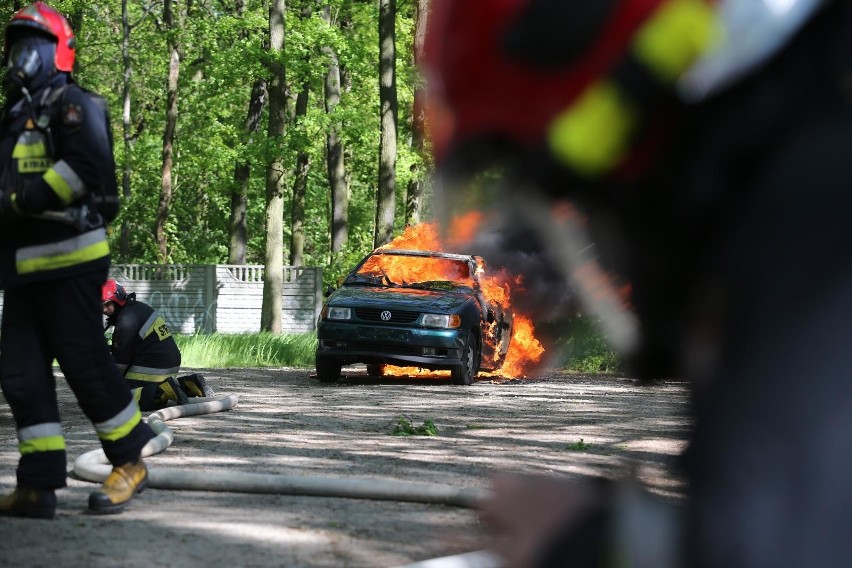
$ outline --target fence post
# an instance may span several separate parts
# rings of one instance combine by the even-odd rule
[[[216,265],[205,265],[204,270],[204,293],[205,299],[204,304],[206,307],[204,322],[204,333],[215,333],[217,326],[216,316],[217,314],[218,286]]]
[[[313,323],[313,330],[317,330],[317,324],[324,300],[323,283],[323,271],[322,267],[315,267],[315,297],[314,306],[315,304]]]

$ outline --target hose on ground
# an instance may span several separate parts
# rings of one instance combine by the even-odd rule
[[[228,471],[190,471],[179,469],[149,467],[149,487],[165,489],[335,497],[398,501],[448,505],[472,509],[486,495],[482,490],[438,484],[414,483],[383,479],[341,478],[252,473]],[[198,402],[161,409],[149,415],[147,421],[156,435],[143,449],[142,456],[146,457],[162,452],[172,444],[175,435],[165,422],[176,418],[199,415],[228,410],[237,405],[238,397],[232,394],[202,399]],[[81,454],[75,461],[73,471],[81,479],[99,483],[106,479],[112,468],[101,448]]]

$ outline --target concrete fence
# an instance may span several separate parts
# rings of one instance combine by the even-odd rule
[[[260,265],[170,265],[148,264],[114,264],[109,275],[123,285],[128,292],[135,292],[137,299],[149,304],[159,311],[173,331],[184,334],[218,332],[223,333],[258,332],[260,328],[264,275],[264,267]],[[282,332],[293,333],[314,331],[322,304],[322,269],[317,267],[284,267],[284,276],[282,298]]]

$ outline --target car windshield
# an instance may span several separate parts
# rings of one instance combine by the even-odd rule
[[[394,254],[374,254],[363,263],[358,270],[348,277],[344,284],[385,286],[452,291],[462,288],[474,288],[474,281],[471,275],[468,263],[463,260],[433,256]]]

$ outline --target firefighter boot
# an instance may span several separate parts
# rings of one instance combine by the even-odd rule
[[[171,377],[158,384],[154,398],[157,408],[163,408],[170,405],[182,405],[189,403],[187,395],[181,388],[177,380]]]
[[[11,494],[0,498],[0,516],[9,516],[48,519],[53,519],[55,515],[57,500],[53,489],[39,489],[23,487],[17,487]]]
[[[88,512],[96,514],[114,514],[122,512],[135,494],[140,493],[146,488],[148,481],[148,474],[146,466],[141,457],[137,461],[114,467],[100,489],[90,494],[88,504]]]
[[[208,386],[202,374],[195,374],[177,378],[180,388],[190,397],[211,397],[215,395],[213,389]]]

